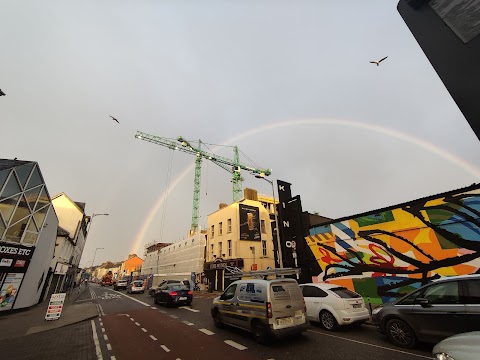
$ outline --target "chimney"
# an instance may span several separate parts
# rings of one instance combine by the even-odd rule
[[[249,188],[245,188],[244,191],[244,198],[249,200],[258,201],[258,194],[257,190],[251,189]]]
[[[220,203],[219,205],[219,209],[222,209],[228,206],[226,203]]]

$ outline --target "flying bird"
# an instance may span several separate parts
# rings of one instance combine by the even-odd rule
[[[0,88],[0,96],[5,96],[6,95]]]
[[[385,57],[377,61],[370,61],[370,63],[375,64],[378,66],[379,66],[381,62],[388,58],[388,56]]]
[[[118,123],[120,122],[115,118],[113,116],[109,115],[112,119]]]

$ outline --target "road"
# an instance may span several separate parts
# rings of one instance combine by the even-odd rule
[[[328,332],[315,323],[311,324],[309,330],[303,336],[277,340],[267,346],[257,344],[250,334],[241,330],[227,327],[218,330],[214,325],[209,313],[212,301],[211,294],[194,294],[194,301],[190,307],[166,308],[153,304],[153,298],[146,294],[131,294],[92,284],[87,298],[80,300],[96,302],[100,317],[93,322],[98,339],[96,352],[102,354],[103,359],[119,360],[126,359],[191,359],[273,359],[277,360],[312,359],[367,359],[371,360],[382,359],[396,360],[415,359],[432,359],[431,346],[424,345],[412,350],[405,350],[394,346],[371,326],[365,325],[358,329],[350,328],[341,329],[335,332]]]

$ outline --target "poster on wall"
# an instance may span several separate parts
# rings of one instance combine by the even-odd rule
[[[11,310],[13,306],[14,302],[22,281],[24,274],[22,273],[8,273],[5,277],[3,284],[0,290],[0,311]]]
[[[259,241],[261,240],[260,225],[260,217],[259,208],[242,204],[239,204],[240,231],[240,240],[252,240]]]

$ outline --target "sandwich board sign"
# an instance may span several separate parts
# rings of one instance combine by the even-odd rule
[[[47,312],[45,316],[45,320],[56,320],[60,318],[62,311],[66,295],[66,293],[58,293],[56,294],[52,294],[48,305]]]

